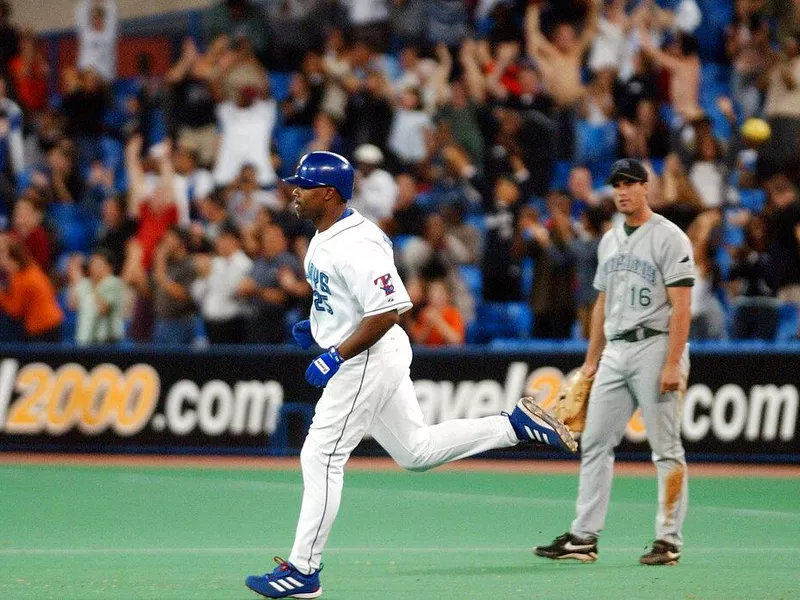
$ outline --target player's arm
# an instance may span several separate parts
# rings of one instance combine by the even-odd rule
[[[343,361],[358,355],[372,346],[377,342],[388,332],[391,327],[399,322],[399,313],[395,310],[389,310],[389,311],[369,316],[364,317],[359,325],[354,332],[339,345],[337,349],[340,356]]]
[[[680,386],[680,363],[683,352],[688,339],[691,320],[691,286],[687,285],[667,286],[667,292],[669,301],[672,306],[672,312],[669,324],[667,357],[662,373],[660,387],[660,393],[678,391]]]
[[[581,369],[587,377],[591,377],[596,373],[601,356],[606,343],[604,332],[604,322],[605,292],[600,292],[592,310],[590,326],[590,339],[584,364]]]

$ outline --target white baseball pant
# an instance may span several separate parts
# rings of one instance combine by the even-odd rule
[[[309,573],[321,566],[321,555],[339,508],[343,482],[343,469],[350,455],[368,431],[399,465],[409,470],[422,471],[488,450],[516,445],[518,440],[508,418],[501,415],[475,419],[453,420],[433,426],[425,425],[410,376],[411,350],[406,333],[395,326],[380,342],[364,353],[345,362],[329,382],[316,406],[314,418],[301,452],[301,462],[304,485],[303,499],[294,543],[289,561],[302,572]]]

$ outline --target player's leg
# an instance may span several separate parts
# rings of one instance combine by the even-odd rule
[[[638,344],[647,344],[642,351],[631,357],[635,372],[631,379],[631,385],[642,409],[642,414],[658,478],[658,510],[656,518],[656,538],[674,546],[679,551],[683,543],[682,530],[688,503],[688,478],[685,456],[681,438],[682,393],[672,392],[663,395],[659,393],[661,368],[653,368],[653,365],[663,365],[667,351],[667,336],[658,336]],[[689,368],[688,346],[681,359],[681,374],[684,381],[688,380]]]
[[[605,351],[600,363],[589,398],[585,430],[581,436],[581,458],[578,495],[576,503],[576,516],[569,531],[557,537],[549,544],[534,547],[534,554],[555,560],[572,559],[587,562],[595,561],[598,553],[597,540],[605,524],[613,477],[614,449],[620,442],[635,405],[625,380],[624,365],[619,356],[620,349],[611,344]]]
[[[376,408],[384,403],[396,385],[392,367],[384,362],[381,355],[371,355],[346,362],[327,386],[316,406],[314,418],[301,452],[301,462],[304,486],[303,499],[294,543],[289,562],[305,573],[320,568],[321,555],[339,508],[343,482],[344,466],[354,448],[358,445],[375,416]]]
[[[376,440],[400,466],[410,470],[423,471],[445,463],[496,448],[511,447],[519,442],[508,417],[502,415],[473,419],[458,419],[431,426],[426,425],[410,377],[405,376],[394,394],[377,413],[369,431]]]
[[[329,382],[316,406],[311,428],[301,451],[301,462],[304,486],[302,503],[293,547],[288,562],[281,562],[273,572],[260,576],[249,576],[246,581],[247,586],[261,595],[271,598],[295,597],[300,598],[315,598],[322,594],[319,578],[321,555],[339,509],[343,484],[343,468],[351,453],[363,437],[377,410],[394,392],[399,377],[405,373],[381,355],[368,351],[363,355],[347,361]]]
[[[576,505],[576,517],[571,526],[570,532],[581,539],[596,538],[604,527],[610,496],[615,455],[614,450],[621,440],[631,416],[635,409],[635,402],[627,386],[624,363],[620,359],[618,343],[608,346],[601,360],[589,398],[585,431],[581,435],[581,458],[578,495]]]

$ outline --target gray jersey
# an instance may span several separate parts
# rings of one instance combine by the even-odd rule
[[[598,249],[598,266],[593,287],[606,294],[604,334],[607,340],[639,326],[667,332],[672,308],[668,300],[666,288],[684,280],[695,281],[694,262],[692,246],[687,236],[674,224],[662,216],[655,214],[628,236],[622,223],[607,232],[602,239]]]

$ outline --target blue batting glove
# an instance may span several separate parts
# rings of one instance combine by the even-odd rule
[[[311,329],[310,320],[306,319],[298,322],[293,325],[292,334],[295,340],[300,347],[305,350],[309,349],[315,342],[311,333]]]
[[[305,373],[305,378],[307,382],[316,387],[324,388],[339,369],[343,361],[336,348],[331,346],[328,351],[320,355],[312,361]]]

